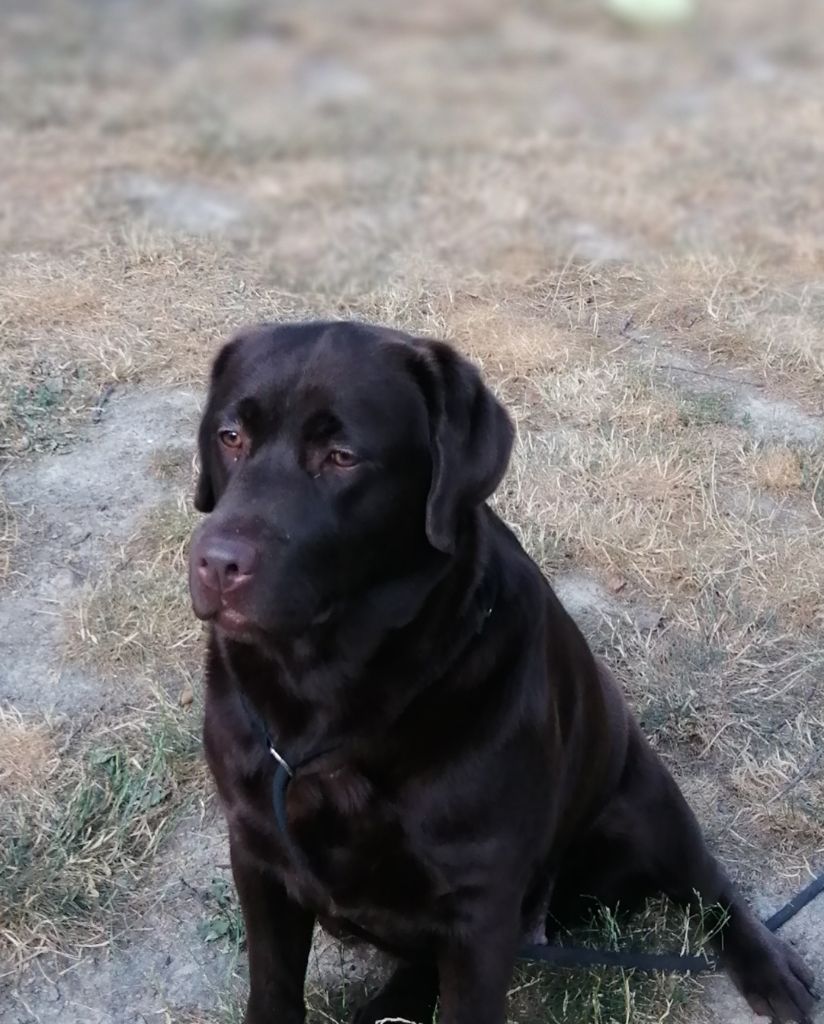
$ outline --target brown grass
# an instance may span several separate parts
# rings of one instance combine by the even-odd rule
[[[802,485],[803,479],[802,462],[797,452],[785,446],[773,446],[755,455],[753,468],[756,480],[761,487],[769,490],[784,491],[796,490]]]
[[[187,586],[187,544],[196,518],[187,493],[156,509],[146,518],[130,541],[116,554],[104,580],[88,585],[65,611],[65,655],[104,674],[131,675],[137,672],[145,678],[157,678],[159,673],[188,683],[198,662],[202,629],[192,615]]]
[[[10,709],[0,709],[0,749],[4,751],[3,762],[0,766],[0,798],[9,799],[14,793],[37,788],[50,778],[59,762],[59,756],[51,730],[46,722],[31,721]]]
[[[824,525],[803,499],[778,505],[769,500],[766,480],[763,493],[752,479],[752,468],[775,464],[776,454],[762,455],[743,429],[677,419],[671,391],[614,358],[589,356],[545,375],[533,372],[528,381],[532,430],[524,429],[506,488],[498,500],[508,517],[524,521],[524,530],[549,529],[570,557],[609,573],[625,574],[652,592],[666,590],[670,599],[714,589],[739,590],[756,606],[764,600],[776,611],[790,615],[800,607],[820,618],[823,609],[816,582],[824,571]],[[788,454],[781,465],[796,465],[795,487],[802,484],[798,457]]]
[[[782,268],[752,259],[708,255],[672,257],[634,266],[631,274],[621,273],[600,284],[614,310],[631,319],[632,330],[650,332],[662,342],[692,350],[718,361],[747,366],[750,378],[784,386],[814,409],[824,375],[824,328],[822,324],[824,293],[815,283],[799,283]]]
[[[11,554],[17,539],[17,534],[15,520],[11,509],[0,490],[0,584],[4,581],[10,572],[11,562]]]

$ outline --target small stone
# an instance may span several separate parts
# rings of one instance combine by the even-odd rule
[[[189,707],[193,702],[194,696],[192,688],[189,684],[185,684],[181,690],[179,697],[179,705],[184,708]]]
[[[621,576],[617,574],[612,574],[607,581],[607,585],[609,590],[614,593],[619,593],[626,587],[627,581]]]

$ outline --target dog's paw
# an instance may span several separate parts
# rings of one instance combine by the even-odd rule
[[[799,955],[783,941],[773,935],[758,954],[739,958],[727,964],[728,971],[755,1013],[767,1017],[775,1024],[811,1024],[811,1013],[818,998],[814,988],[814,977]]]

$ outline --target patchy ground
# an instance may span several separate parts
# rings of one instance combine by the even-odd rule
[[[249,319],[353,315],[452,338],[480,362],[519,420],[518,454],[496,501],[621,679],[651,738],[679,778],[718,851],[766,914],[824,865],[824,211],[819,180],[824,136],[824,14],[816,0],[793,0],[778,11],[735,0],[679,29],[641,33],[612,21],[593,0],[497,4],[484,0],[379,7],[363,2],[113,2],[6,3],[0,67],[0,679],[0,1023],[238,1022],[244,967],[241,924],[229,881],[225,835],[199,752],[200,630],[190,615],[185,587],[194,431],[206,367],[220,337]],[[753,1018],[722,978],[699,984],[592,972],[523,972],[513,982],[509,1018],[525,1024],[690,1021],[743,1024]],[[324,941],[312,963],[311,1020],[340,1022],[381,965]],[[685,923],[656,906],[622,939],[603,921],[594,941],[677,945]],[[824,976],[824,901],[785,929]]]

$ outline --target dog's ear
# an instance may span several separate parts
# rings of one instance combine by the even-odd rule
[[[425,394],[429,410],[432,475],[426,510],[426,534],[432,546],[446,554],[454,551],[461,518],[465,511],[479,505],[492,495],[506,471],[514,441],[514,428],[506,411],[483,382],[475,366],[444,342],[422,340],[416,346],[423,356],[423,372],[419,364],[417,375]]]
[[[212,457],[212,427],[210,409],[215,386],[223,374],[237,344],[237,339],[233,339],[222,347],[214,361],[211,372],[209,398],[201,419],[198,435],[198,476],[195,488],[194,506],[197,511],[208,513],[214,509],[216,502],[215,486],[210,465]]]
[[[201,421],[198,443],[198,475],[195,487],[194,506],[197,511],[205,513],[211,512],[215,505],[215,498],[213,481],[209,465],[210,457],[210,441],[208,428],[207,413],[205,413]]]

